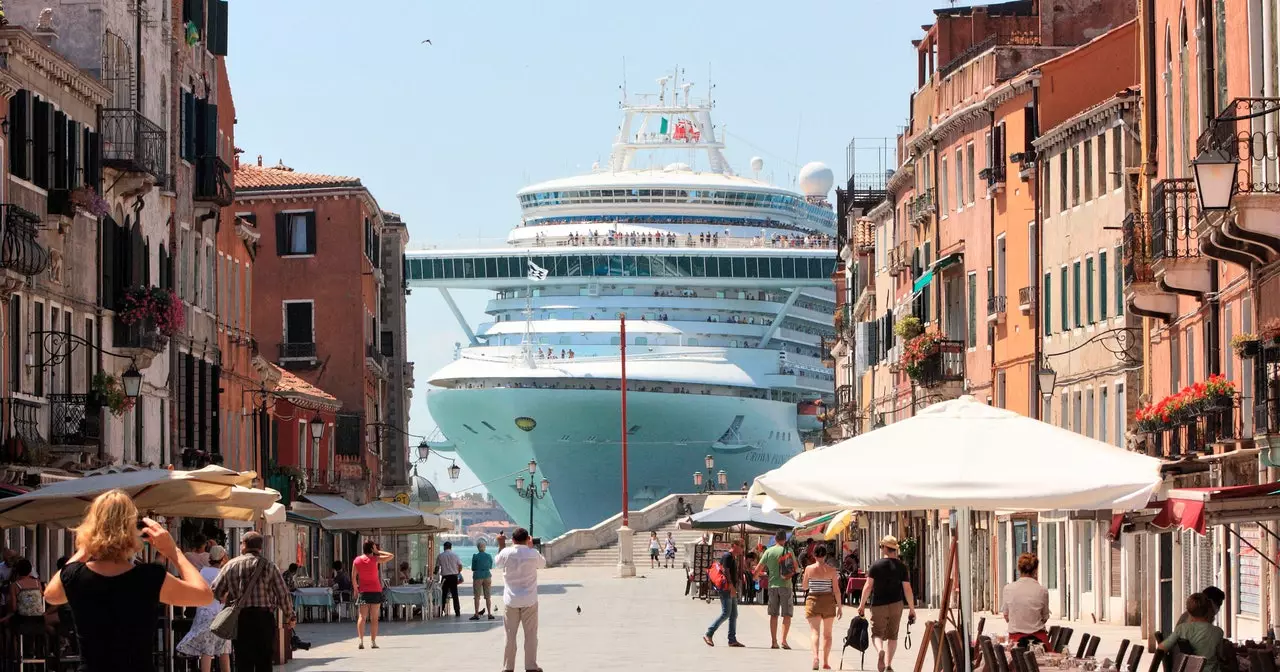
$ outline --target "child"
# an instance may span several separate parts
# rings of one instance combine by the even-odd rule
[[[1218,650],[1224,635],[1223,630],[1212,623],[1217,612],[1212,601],[1202,593],[1196,593],[1189,596],[1186,601],[1188,620],[1176,626],[1172,634],[1158,644],[1159,648],[1167,653],[1172,653],[1180,642],[1186,642],[1192,653],[1206,659],[1201,672],[1218,672],[1219,668],[1218,657]]]

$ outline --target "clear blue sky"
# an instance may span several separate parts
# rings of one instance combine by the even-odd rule
[[[929,0],[703,1],[672,5],[638,5],[601,1],[459,2],[409,0],[356,3],[327,0],[256,0],[232,2],[229,68],[237,109],[236,144],[245,150],[243,160],[283,161],[298,170],[360,177],[385,209],[400,213],[410,227],[411,245],[454,244],[465,238],[501,238],[519,220],[515,192],[529,183],[588,171],[595,160],[605,161],[620,119],[616,105],[625,67],[630,92],[654,92],[656,78],[681,65],[697,93],[706,93],[708,67],[715,85],[716,123],[729,129],[727,157],[744,174],[751,156],[762,156],[776,183],[791,183],[800,163],[825,161],[843,183],[846,172],[845,148],[851,138],[892,138],[905,122],[916,70],[912,44],[941,2]],[[417,289],[409,298],[409,358],[417,367],[410,431],[425,434],[435,428],[426,407],[427,377],[452,359],[453,345],[465,337],[435,290]],[[444,476],[447,462],[433,456],[423,473],[445,492],[478,484],[468,469],[455,485]],[[472,324],[481,321],[486,293],[455,294]]]

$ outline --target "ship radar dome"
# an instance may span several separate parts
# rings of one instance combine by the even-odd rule
[[[802,192],[807,196],[827,196],[834,184],[834,175],[831,169],[821,162],[810,162],[802,167],[799,174],[799,185]]]
[[[762,158],[758,156],[751,158],[750,163],[750,167],[753,172],[758,173],[762,170],[764,166],[764,162]]]
[[[691,171],[691,168],[689,164],[681,162],[675,162],[665,166],[664,171],[666,172],[687,171]]]

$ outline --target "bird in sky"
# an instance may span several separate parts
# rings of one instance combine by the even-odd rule
[[[580,605],[579,607],[578,605],[576,610],[578,614],[581,614],[582,611]]]
[[[424,39],[421,44],[433,45],[432,41],[429,39]]]

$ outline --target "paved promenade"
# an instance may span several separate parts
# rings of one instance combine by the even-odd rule
[[[702,631],[718,612],[718,604],[684,598],[682,570],[639,570],[647,578],[613,579],[610,568],[550,569],[542,573],[540,591],[540,663],[547,672],[633,669],[674,670],[729,669],[739,672],[809,669],[809,630],[799,606],[790,639],[793,650],[769,650],[768,618],[763,606],[741,607],[738,637],[748,648],[731,649],[726,646],[725,625],[717,634],[714,649],[701,642]],[[500,670],[503,641],[502,620],[470,622],[466,617],[471,612],[470,593],[464,584],[463,617],[381,624],[378,650],[357,650],[353,623],[300,625],[299,635],[314,644],[310,651],[299,651],[285,671],[404,672],[431,669],[459,672]],[[1136,628],[1091,625],[1075,625],[1076,639],[1083,629],[1103,637],[1099,655],[1115,651],[1121,638],[1136,639]],[[915,647],[895,662],[897,672],[911,672],[916,653]],[[836,626],[834,647],[838,647],[854,610],[850,609]],[[924,620],[935,615],[924,610],[912,630],[917,647]],[[844,669],[858,670],[858,654],[849,648]],[[988,617],[987,632],[1002,632],[1003,619]],[[874,651],[867,655],[867,670],[875,670]],[[833,650],[832,667],[838,667],[838,655]],[[517,670],[523,667],[518,653]]]

